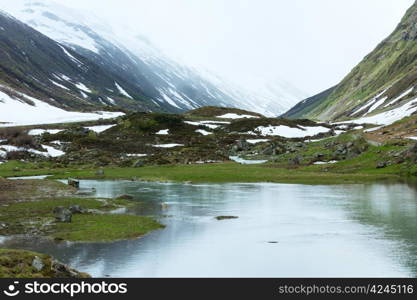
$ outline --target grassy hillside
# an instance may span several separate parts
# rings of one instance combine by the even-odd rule
[[[328,94],[325,92],[320,95],[315,96],[318,100],[304,107],[300,106],[293,109],[286,114],[286,117],[297,118],[307,118],[319,120],[340,120],[357,116],[353,113],[368,102],[371,99],[385,90],[388,89],[384,95],[388,100],[394,98],[409,88],[417,85],[417,29],[415,25],[417,22],[417,1],[406,13],[400,23],[391,35],[383,41],[368,55]],[[382,104],[375,112],[387,110]],[[415,91],[409,95],[408,100],[415,94]]]

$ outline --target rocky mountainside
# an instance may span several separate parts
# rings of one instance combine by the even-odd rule
[[[391,35],[383,41],[335,87],[300,103],[285,114],[284,117],[297,118],[306,118],[330,121],[353,119],[359,119],[364,123],[388,124],[414,113],[417,109],[415,101],[417,92],[416,88],[417,80],[417,1],[406,13],[400,23]]]
[[[7,78],[0,78],[6,83],[15,82],[10,86],[15,89],[22,86],[20,82],[30,85],[24,93],[36,92],[38,97],[53,104],[74,109],[88,109],[98,107],[120,107],[131,110],[169,112],[181,112],[205,106],[239,107],[257,111],[275,117],[303,98],[298,91],[279,86],[275,86],[266,93],[258,94],[243,90],[215,76],[209,76],[205,73],[178,63],[169,58],[156,48],[144,36],[131,36],[131,32],[120,32],[93,16],[64,7],[51,1],[17,0],[12,3],[0,3],[1,9],[33,28],[33,30],[16,23],[14,27],[20,27],[19,31],[11,31],[11,23],[17,21],[3,15],[1,23],[10,24],[3,26],[0,38],[7,41],[9,48],[5,47],[4,56],[27,56],[22,58],[14,58],[4,66],[3,59],[0,63],[1,67],[8,70]],[[48,49],[41,56],[42,49]],[[39,47],[35,50],[33,42]],[[14,53],[16,46],[20,51]],[[20,71],[12,73],[11,69]]]

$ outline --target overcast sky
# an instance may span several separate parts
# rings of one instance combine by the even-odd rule
[[[272,82],[282,77],[310,95],[323,90],[337,83],[367,54],[384,38],[391,33],[414,0],[87,0],[54,0],[74,8],[81,8],[93,11],[96,15],[113,23],[125,24],[131,28],[133,34],[137,32],[145,35],[155,44],[170,54],[191,64],[205,66],[218,74],[243,84],[247,83],[254,79],[260,79]]]

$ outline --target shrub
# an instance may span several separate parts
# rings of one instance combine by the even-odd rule
[[[29,135],[28,134],[27,132],[21,129],[17,128],[6,128],[1,130],[0,131],[0,137],[7,140],[9,144],[10,144],[21,147],[35,147],[36,143],[33,137]]]

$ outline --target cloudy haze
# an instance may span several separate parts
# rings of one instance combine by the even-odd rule
[[[254,82],[272,82],[283,79],[311,95],[327,88],[335,84],[384,38],[394,29],[407,9],[415,0],[247,0],[89,0],[54,0],[67,6],[91,11],[111,24],[118,24],[135,35],[140,34],[147,36],[152,42],[168,54],[192,65],[205,67],[218,74],[243,85],[248,85]]]

